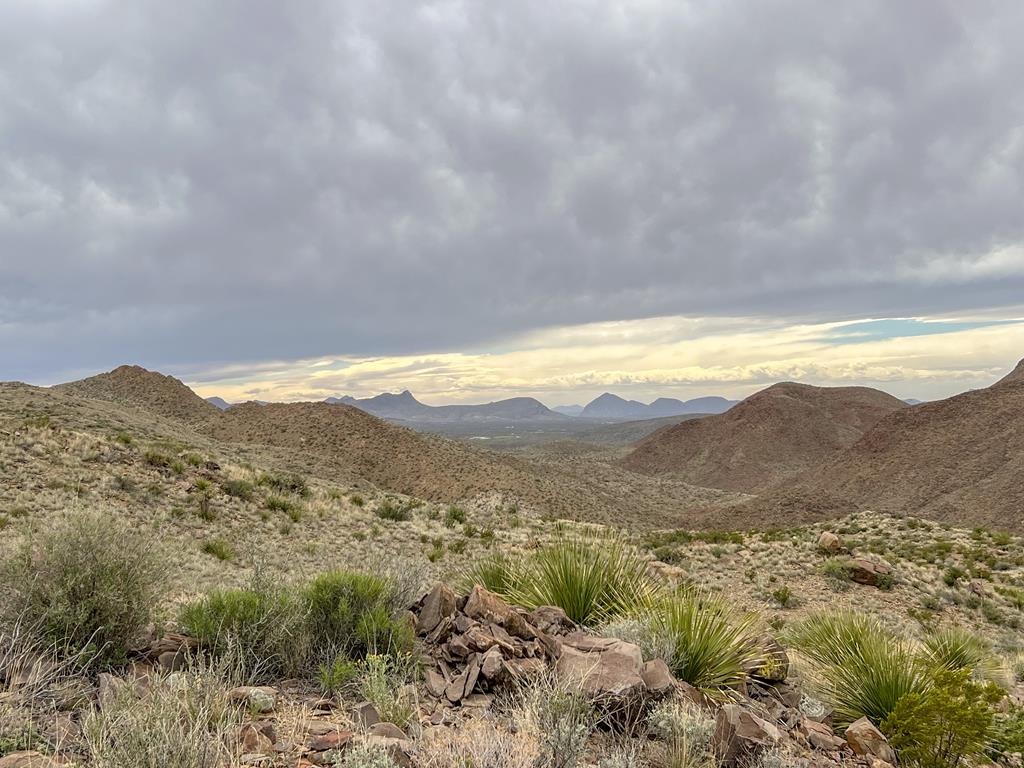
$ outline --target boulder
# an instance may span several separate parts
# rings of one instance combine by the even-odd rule
[[[567,642],[555,666],[555,674],[562,681],[581,686],[584,692],[594,699],[624,699],[643,694],[647,688],[642,676],[644,665],[641,651],[637,646],[620,640],[607,638],[586,638],[571,645]]]
[[[845,738],[853,752],[858,756],[866,758],[871,762],[879,760],[892,764],[896,764],[896,755],[884,736],[870,721],[866,716],[849,725],[845,733]]]
[[[889,564],[881,560],[872,560],[864,558],[854,558],[849,564],[851,580],[858,584],[879,587],[886,578],[891,579],[893,571]]]
[[[537,608],[528,615],[528,621],[539,630],[544,633],[558,635],[577,630],[575,623],[569,619],[562,608],[554,606],[542,606]]]
[[[666,663],[661,659],[655,659],[645,663],[641,673],[641,677],[648,691],[659,696],[667,694],[675,689],[676,683],[675,679]]]
[[[722,765],[727,767],[751,764],[763,750],[777,745],[782,739],[782,734],[775,726],[760,718],[736,704],[726,704],[719,710],[711,743],[714,750]]]
[[[818,538],[817,547],[822,552],[831,555],[837,555],[843,552],[844,548],[838,535],[829,531],[823,531]]]
[[[468,597],[463,612],[466,617],[482,622],[491,622],[503,625],[513,613],[513,609],[497,595],[479,585],[475,585]]]
[[[239,752],[245,754],[257,754],[264,755],[273,753],[273,740],[269,737],[255,725],[251,723],[246,723],[239,727],[236,737],[236,742]]]
[[[425,635],[433,631],[444,618],[453,616],[456,610],[457,598],[454,592],[446,585],[439,582],[425,597],[416,622],[416,629],[418,634]]]

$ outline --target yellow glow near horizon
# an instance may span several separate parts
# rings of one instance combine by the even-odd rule
[[[348,394],[360,397],[408,389],[428,404],[483,402],[517,396],[533,396],[550,405],[584,403],[606,390],[645,402],[662,395],[684,398],[715,394],[738,399],[780,380],[797,380],[812,384],[877,386],[898,396],[932,399],[992,383],[1024,356],[1024,319],[1002,320],[1000,324],[886,338],[859,337],[857,323],[789,325],[740,319],[704,319],[664,317],[557,328],[531,333],[490,352],[458,352],[366,358],[332,357],[267,363],[208,371],[190,383],[201,396],[219,396],[233,402],[256,399],[276,401],[315,400]]]

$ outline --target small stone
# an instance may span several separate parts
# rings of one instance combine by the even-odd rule
[[[188,662],[188,654],[182,649],[177,651],[167,651],[159,654],[157,661],[158,665],[163,668],[170,671],[179,671],[185,668]]]
[[[349,743],[353,737],[353,731],[336,729],[312,738],[307,743],[307,747],[314,752],[322,752],[341,748]]]
[[[650,692],[657,695],[662,695],[674,689],[676,681],[666,663],[661,659],[654,659],[645,663],[641,676],[645,685]]]
[[[407,739],[407,735],[395,724],[388,722],[378,722],[368,729],[369,735],[385,738],[401,740]]]
[[[382,721],[379,713],[372,703],[365,701],[354,706],[350,711],[350,715],[354,723],[363,728],[368,728]]]
[[[273,711],[276,707],[278,693],[276,689],[268,686],[240,686],[229,691],[229,700],[236,704],[248,707],[251,712],[259,714],[265,714]]]
[[[504,667],[504,660],[502,655],[497,647],[493,647],[483,655],[481,662],[481,673],[486,680],[491,681],[497,680],[502,674]]]

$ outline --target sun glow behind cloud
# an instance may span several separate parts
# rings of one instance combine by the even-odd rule
[[[407,388],[430,404],[481,402],[516,396],[534,396],[551,405],[584,402],[607,390],[642,401],[661,396],[693,397],[712,394],[740,398],[779,380],[796,380],[819,385],[873,385],[899,396],[931,399],[990,384],[1024,355],[1024,318],[886,318],[822,324],[786,324],[776,320],[754,321],[741,318],[662,317],[621,322],[596,323],[544,330],[506,341],[499,349],[373,358],[331,357],[204,370],[185,377],[202,396],[218,395],[228,400],[315,400],[347,394],[363,397]]]

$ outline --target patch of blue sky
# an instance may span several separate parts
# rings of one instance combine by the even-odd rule
[[[833,344],[851,344],[927,335],[944,334],[995,326],[1018,324],[1021,320],[949,321],[933,321],[910,318],[888,318],[853,323],[832,329],[819,340]]]

